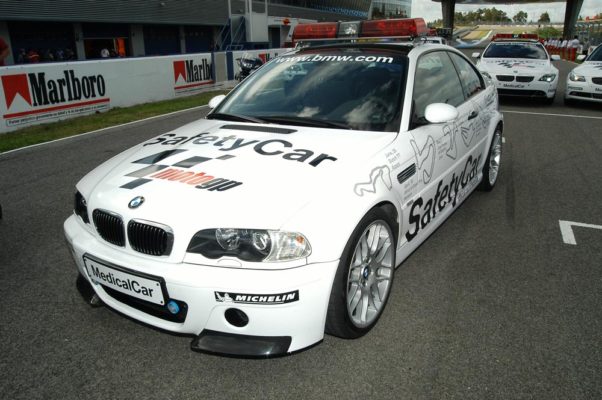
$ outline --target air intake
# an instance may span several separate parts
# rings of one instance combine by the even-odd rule
[[[514,76],[510,75],[496,75],[496,77],[498,81],[502,81],[507,82],[514,81]]]
[[[125,237],[123,219],[117,214],[106,211],[105,210],[95,209],[93,212],[93,220],[97,231],[104,240],[114,245],[124,247],[125,245]]]
[[[159,224],[146,221],[132,220],[128,224],[128,237],[130,245],[135,251],[149,255],[158,256],[169,255],[171,251],[173,243],[173,234],[169,227]]]
[[[532,82],[534,78],[533,76],[517,76],[516,79],[517,82]]]

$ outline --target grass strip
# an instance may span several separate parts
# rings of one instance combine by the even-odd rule
[[[227,90],[200,93],[196,95],[122,108],[114,108],[106,112],[79,117],[66,120],[23,128],[16,131],[0,134],[0,153],[15,149],[71,136],[155,116],[199,106],[206,104],[213,97],[220,94],[227,94]]]

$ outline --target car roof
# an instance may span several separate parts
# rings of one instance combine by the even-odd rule
[[[537,40],[533,39],[513,39],[509,38],[507,39],[500,39],[492,41],[490,44],[505,43],[524,43],[528,44],[529,43],[534,44],[541,43]]]
[[[296,50],[299,54],[307,51],[318,50],[347,49],[353,48],[370,49],[379,49],[392,51],[407,55],[415,46],[410,42],[376,42],[372,43],[368,42],[362,43],[343,43],[339,42],[339,43],[326,44],[313,46],[303,47]]]
[[[308,51],[317,50],[351,49],[355,48],[360,49],[376,49],[392,51],[404,56],[408,56],[411,54],[409,53],[418,55],[424,52],[439,49],[447,51],[453,51],[458,54],[463,54],[455,48],[443,44],[433,43],[428,43],[424,44],[419,42],[402,41],[400,42],[378,42],[348,43],[350,42],[342,43],[342,42],[304,47],[295,50],[295,54],[301,54]]]

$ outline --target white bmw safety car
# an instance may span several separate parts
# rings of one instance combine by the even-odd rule
[[[145,141],[100,165],[77,183],[74,213],[64,223],[65,235],[79,272],[78,287],[92,304],[104,304],[132,318],[166,330],[194,336],[192,350],[242,356],[269,356],[295,352],[322,341],[325,332],[344,338],[356,338],[367,333],[380,319],[392,289],[395,269],[478,187],[490,191],[497,181],[501,158],[503,122],[495,89],[462,54],[449,46],[369,42],[302,47],[267,63],[224,98],[220,95],[209,103],[214,108],[208,117]],[[414,37],[423,20],[358,21],[356,31],[393,37],[391,30]],[[337,35],[343,22],[302,28],[307,38],[326,27]],[[290,69],[307,73],[287,74]]]
[[[552,65],[552,61],[556,61],[561,58],[557,55],[550,56],[544,46],[536,40],[530,39],[508,39],[503,38],[492,41],[482,54],[476,53],[471,54],[476,60],[477,68],[494,82],[500,96],[518,96],[538,98],[549,104],[553,103],[557,88],[559,77],[558,69]]]
[[[575,100],[581,100],[602,103],[602,46],[598,46],[592,53],[587,56],[582,64],[571,71],[568,76],[565,93],[565,103],[568,104]]]

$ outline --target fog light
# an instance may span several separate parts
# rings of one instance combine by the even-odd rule
[[[230,308],[225,311],[225,317],[227,322],[236,327],[243,327],[247,325],[249,321],[248,316],[241,310],[234,308]]]
[[[178,314],[180,310],[180,308],[178,304],[175,301],[171,300],[167,303],[167,307],[169,311],[173,314]]]

